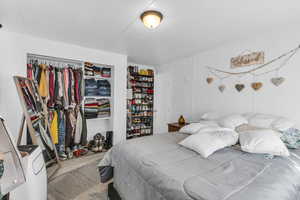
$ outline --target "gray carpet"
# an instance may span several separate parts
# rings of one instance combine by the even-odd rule
[[[100,184],[99,179],[99,175],[96,167],[99,162],[99,160],[95,161],[92,161],[81,167],[61,175],[53,180],[48,184],[48,200],[107,200],[107,185]]]

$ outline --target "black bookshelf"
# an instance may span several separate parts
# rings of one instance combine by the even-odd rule
[[[131,139],[137,137],[153,135],[153,119],[154,85],[154,75],[153,70],[149,69],[141,69],[137,66],[128,66],[128,79],[127,88],[130,92],[130,96],[127,100],[127,139]]]

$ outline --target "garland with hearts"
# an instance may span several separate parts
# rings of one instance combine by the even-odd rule
[[[279,76],[279,72],[283,67],[287,66],[288,61],[297,53],[300,48],[300,44],[297,48],[291,50],[286,53],[283,54],[278,57],[271,60],[266,63],[247,71],[239,72],[232,72],[221,70],[217,68],[206,66],[207,69],[211,75],[207,77],[206,81],[208,84],[212,84],[215,80],[215,78],[221,80],[221,84],[217,87],[222,94],[226,89],[226,85],[222,84],[223,80],[237,76],[240,78],[249,75],[253,76],[253,78],[274,72],[276,72],[276,76],[270,79],[270,81],[274,86],[279,87],[286,79],[283,77]],[[251,86],[254,91],[258,91],[259,90],[263,87],[263,83],[258,81],[251,82]],[[239,92],[243,91],[246,87],[245,84],[241,83],[236,83],[234,87]],[[283,60],[276,68],[270,69],[267,71],[263,71],[263,69],[265,69],[269,67],[274,63],[279,60]]]

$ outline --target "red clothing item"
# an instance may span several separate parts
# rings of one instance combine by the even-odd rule
[[[80,90],[79,86],[79,82],[80,76],[79,71],[78,73],[75,69],[73,73],[74,73],[75,86],[74,91],[75,89],[75,95],[74,93],[75,97],[75,102],[78,104],[80,104],[80,93],[79,89]]]
[[[55,81],[54,78],[55,80],[53,69],[54,68],[50,66],[49,69],[49,93],[50,99],[49,97],[48,105],[49,107],[54,106],[55,95],[54,92],[55,94],[54,90],[55,84],[54,86]]]
[[[85,106],[98,106],[98,103],[87,103],[89,104],[85,104]]]
[[[27,64],[27,78],[32,79],[33,79],[33,69],[32,64]]]

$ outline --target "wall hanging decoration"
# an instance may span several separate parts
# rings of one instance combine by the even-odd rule
[[[285,78],[283,77],[275,77],[271,79],[271,81],[274,85],[278,87],[280,85],[285,81]]]
[[[256,66],[250,70],[238,72],[234,72],[222,70],[214,67],[206,66],[207,69],[212,76],[209,76],[206,80],[209,84],[213,82],[215,78],[221,80],[227,79],[238,76],[240,78],[247,76],[251,76],[254,78],[263,76],[270,73],[277,72],[276,76],[270,80],[273,85],[279,87],[286,79],[278,75],[279,70],[285,67],[291,59],[300,49],[300,44],[299,46],[271,60],[265,63],[264,62],[264,52],[257,52],[249,54],[236,57],[231,59],[231,67],[233,68],[245,66],[249,66],[251,64],[256,64],[263,63],[262,65]],[[254,80],[251,86],[255,91],[260,90],[263,86],[263,82]],[[245,83],[236,83],[234,86],[237,91],[240,92],[245,88]],[[217,87],[222,93],[226,87]],[[276,61],[281,61],[278,65]]]
[[[259,82],[255,82],[251,84],[251,87],[256,91],[257,91],[262,88],[263,84],[264,83]]]
[[[235,87],[238,92],[241,92],[245,87],[245,85],[243,84],[236,84]]]
[[[240,55],[236,57],[231,58],[231,68],[235,68],[249,66],[251,65],[262,64],[264,63],[264,52],[251,52],[251,53],[244,55]]]
[[[223,93],[226,88],[226,86],[222,84],[223,85],[221,85],[218,87],[219,91]]]
[[[208,77],[206,80],[208,84],[211,84],[212,83],[214,79],[212,77]]]

